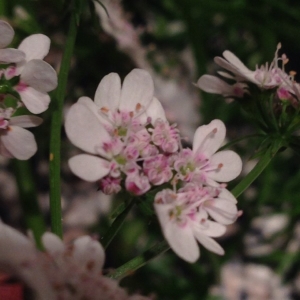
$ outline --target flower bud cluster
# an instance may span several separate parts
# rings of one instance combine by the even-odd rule
[[[238,215],[235,198],[225,189],[225,185],[221,183],[230,181],[239,175],[242,165],[240,157],[234,152],[229,150],[217,152],[225,138],[226,130],[225,125],[219,120],[213,120],[210,124],[199,127],[196,131],[192,149],[182,147],[178,128],[167,121],[161,104],[154,96],[153,82],[149,74],[143,70],[135,69],[125,77],[122,87],[119,75],[112,73],[103,78],[96,92],[94,101],[86,97],[82,97],[70,109],[66,117],[65,127],[67,135],[73,144],[88,153],[76,155],[69,160],[69,165],[74,174],[87,181],[99,182],[100,190],[107,194],[117,193],[122,189],[136,196],[140,196],[155,188],[162,190],[156,196],[154,202],[155,211],[158,216],[164,234],[170,245],[177,254],[188,261],[195,261],[199,256],[196,239],[209,249],[221,254],[223,250],[211,237],[221,236],[225,231],[224,226],[235,221]]]
[[[33,134],[24,128],[33,127],[40,125],[43,119],[32,115],[44,112],[48,107],[50,100],[48,92],[56,88],[57,84],[57,76],[55,70],[47,63],[42,59],[48,54],[50,46],[50,40],[47,36],[40,34],[35,34],[28,37],[23,40],[17,49],[9,48],[5,48],[12,40],[14,36],[14,32],[11,26],[7,23],[0,20],[0,125],[0,154],[6,157],[24,160],[28,159],[35,154],[37,147]],[[20,113],[20,107],[25,107],[31,114],[26,115]]]

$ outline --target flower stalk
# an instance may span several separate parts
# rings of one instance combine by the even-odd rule
[[[119,231],[121,228],[127,216],[131,209],[134,205],[136,203],[136,199],[134,198],[133,198],[121,213],[117,216],[107,232],[101,239],[101,243],[105,249],[107,248],[113,239]]]
[[[66,42],[60,70],[58,77],[58,86],[52,98],[52,109],[53,107],[51,124],[50,145],[50,200],[51,224],[52,232],[62,238],[63,233],[62,224],[61,197],[61,169],[60,171],[61,163],[61,134],[63,107],[68,76],[72,56],[76,38],[78,26],[78,12],[73,8],[71,15],[68,34]]]
[[[142,254],[141,255],[134,258],[118,268],[108,275],[108,277],[115,279],[120,279],[127,276],[131,274],[136,270],[143,266],[150,261],[170,249],[168,245],[165,241],[161,241],[147,250]]]
[[[254,181],[263,171],[269,164],[282,146],[282,142],[277,142],[273,144],[265,151],[265,153],[261,158],[254,168],[248,173],[244,179],[239,182],[240,183],[236,185],[231,192],[236,198],[240,196]]]

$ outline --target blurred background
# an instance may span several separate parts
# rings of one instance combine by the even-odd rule
[[[101,4],[85,0],[71,68],[65,102],[65,111],[82,95],[92,98],[102,77],[111,72],[118,72],[122,78],[135,67],[142,68],[150,72],[154,80],[156,97],[162,102],[171,123],[177,123],[184,137],[184,144],[190,145],[196,127],[218,117],[226,123],[228,141],[256,132],[236,102],[227,102],[221,97],[202,93],[193,85],[204,73],[215,74],[218,69],[212,60],[216,56],[221,56],[224,50],[232,50],[250,69],[267,61],[272,62],[278,42],[282,43],[281,53],[285,53],[289,59],[287,70],[300,71],[300,2],[289,0],[209,0],[138,0],[103,0]],[[146,295],[154,295],[156,299],[175,300],[221,300],[300,299],[300,154],[287,149],[278,155],[272,163],[239,199],[239,209],[244,211],[236,224],[229,226],[226,235],[218,240],[227,252],[222,258],[201,248],[201,258],[194,264],[189,264],[181,260],[169,251],[121,281],[121,285]],[[38,144],[38,153],[28,162],[22,163],[0,157],[0,218],[6,223],[25,231],[24,210],[30,210],[31,197],[36,197],[48,226],[50,223],[49,214],[48,177],[49,135],[51,107],[43,114],[44,124],[33,130]],[[97,184],[86,183],[72,175],[67,164],[68,159],[79,151],[67,141],[63,130],[62,135],[62,200],[64,219],[65,240],[70,241],[80,235],[88,233],[98,237],[104,234],[112,220],[113,213],[122,201],[122,194],[114,199],[98,192]],[[52,42],[50,52],[46,59],[58,72],[68,28],[70,2],[38,0],[0,0],[0,18],[10,23],[16,32],[13,46],[17,47],[22,39],[33,33],[42,33],[50,37]],[[116,268],[148,248],[162,237],[155,215],[141,206],[135,209],[116,238],[107,249],[106,269]],[[252,169],[256,162],[253,158],[259,142],[252,138],[236,144],[232,149],[239,153],[244,163],[243,174],[228,186],[230,190],[246,174]],[[25,196],[20,188],[20,181],[25,181],[36,187],[36,192]]]

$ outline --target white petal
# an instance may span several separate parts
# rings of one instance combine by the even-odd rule
[[[69,166],[72,172],[79,177],[84,180],[92,182],[99,180],[108,174],[110,170],[109,163],[105,160],[99,157],[86,154],[82,154],[72,157],[69,161]]]
[[[46,36],[42,34],[33,34],[23,40],[19,46],[18,49],[22,51],[26,54],[26,61],[29,61],[33,59],[42,59],[48,54],[50,47],[50,39]]]
[[[12,40],[14,35],[14,31],[12,27],[6,22],[2,20],[0,20],[0,48],[4,48],[5,47],[9,44],[10,44]]]
[[[225,78],[231,79],[235,79],[235,77],[228,73],[223,71],[218,71],[217,73],[221,76]]]
[[[50,97],[48,94],[38,91],[31,87],[27,87],[24,89],[17,92],[21,95],[20,96],[22,101],[26,107],[31,113],[38,114],[43,112],[48,109],[48,108],[50,101]]]
[[[34,245],[30,241],[29,239],[15,229],[11,227],[6,225],[0,221],[0,267],[6,266],[9,268],[10,265],[12,268],[17,267],[23,263],[34,258],[35,258],[36,252]]]
[[[206,155],[208,158],[219,149],[225,138],[226,130],[224,123],[220,120],[217,120],[217,119],[212,121],[207,125],[200,126],[196,131],[194,136],[193,145],[193,152],[195,153],[200,152]]]
[[[30,240],[16,230],[0,222],[0,269],[24,280],[25,284],[32,288],[35,293],[36,293],[37,299],[50,300],[55,299],[55,295],[49,282],[41,268],[38,259],[43,257],[38,257],[37,252],[33,244]]]
[[[10,120],[10,125],[14,125],[25,128],[34,127],[39,126],[43,121],[43,119],[39,117],[31,115],[24,115],[20,116],[12,117]]]
[[[121,97],[119,105],[120,110],[130,112],[135,110],[139,103],[145,111],[149,105],[152,100],[154,91],[153,81],[149,73],[143,70],[139,69],[135,69],[129,73],[125,78],[122,88],[121,93]]]
[[[0,136],[1,140],[3,143],[6,149],[16,158],[22,160],[26,160],[33,156],[37,150],[37,147],[35,139],[33,134],[27,130],[17,126],[10,126],[7,133],[3,135]]]
[[[215,57],[213,61],[221,67],[233,73],[233,74],[240,75],[241,75],[238,69],[227,61],[221,57]]]
[[[210,216],[216,221],[220,223],[226,225],[231,224],[236,221],[238,211],[236,205],[231,201],[230,201],[223,199],[217,198],[211,201],[211,205],[205,207]]]
[[[6,148],[3,143],[1,139],[1,136],[0,138],[0,155],[1,155],[7,158],[13,158],[13,156]]]
[[[237,203],[237,199],[234,197],[232,193],[227,190],[228,189],[223,188],[219,194],[219,198],[225,199],[231,201],[236,204]]]
[[[197,86],[202,90],[208,93],[222,94],[226,94],[230,93],[232,89],[231,86],[219,78],[215,76],[208,75],[205,75],[201,76],[197,83]]]
[[[238,57],[231,52],[227,50],[223,52],[223,55],[227,61],[233,65],[237,68],[244,73],[252,72],[243,64],[243,63]]]
[[[219,237],[223,235],[226,231],[226,227],[223,225],[216,222],[210,220],[206,220],[207,228],[206,227],[204,231],[202,228],[202,230],[205,234],[206,235],[212,237]]]
[[[212,179],[219,182],[228,182],[234,179],[241,173],[242,167],[242,163],[241,159],[238,154],[230,150],[224,150],[226,151],[221,151],[214,154],[211,158],[211,164],[214,165],[219,166],[217,165],[222,165],[222,167],[214,171],[210,171],[208,176]]]
[[[21,81],[25,83],[35,89],[41,92],[47,92],[51,91],[55,89],[57,85],[57,75],[54,69],[47,63],[42,60],[34,59],[26,63],[21,73]]]
[[[191,228],[187,225],[184,227],[180,227],[173,223],[169,222],[163,229],[164,235],[168,243],[172,249],[178,256],[187,261],[191,263],[195,262],[199,258],[200,254],[199,248],[196,241]]]
[[[151,123],[154,124],[157,119],[161,119],[165,121],[166,119],[166,117],[164,109],[161,103],[158,99],[154,97],[150,104],[146,110],[146,115],[151,118]]]
[[[68,137],[73,144],[77,147],[83,150],[92,154],[98,154],[104,157],[107,157],[107,155],[101,147],[102,143],[110,140],[110,136],[107,132],[97,116],[97,111],[98,109],[91,99],[86,97],[82,99],[75,104],[71,106],[66,116],[65,126],[65,130]]]
[[[110,73],[102,79],[96,91],[94,100],[96,105],[101,108],[103,107],[107,108],[112,111],[114,111],[118,108],[120,100],[121,90],[121,81],[119,75],[115,73]]]
[[[47,232],[43,234],[42,238],[42,242],[44,247],[49,254],[55,258],[55,256],[63,253],[65,248],[63,241],[56,235],[52,233],[48,232]]]
[[[5,49],[0,49],[0,62],[3,63],[17,63],[25,59],[25,54],[21,51],[20,51],[16,49],[9,48]]]
[[[80,264],[84,269],[88,269],[90,272],[97,273],[101,272],[103,266],[105,261],[105,254],[104,250],[102,246],[99,242],[94,240],[88,236],[83,236],[76,239],[74,243],[74,248],[73,257],[75,258],[76,262]]]
[[[94,114],[99,120],[102,125],[106,125],[110,127],[112,126],[112,124],[109,117],[110,115],[108,112],[108,116],[103,116],[105,115],[101,113],[100,108],[96,105],[94,104],[96,103],[89,98],[85,96],[83,96],[78,99],[77,103],[80,103],[84,105],[90,109],[90,111],[94,113]]]
[[[194,234],[196,238],[199,242],[202,245],[207,249],[217,254],[222,255],[224,254],[224,251],[222,247],[214,240],[201,232],[202,231],[195,230]]]

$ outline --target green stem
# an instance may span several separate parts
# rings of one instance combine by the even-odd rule
[[[36,191],[36,187],[31,167],[29,161],[25,161],[13,160],[13,166],[15,173],[16,178],[19,191],[19,195],[20,201],[23,211],[26,225],[27,229],[31,230],[34,236],[36,244],[39,249],[42,249],[41,237],[46,230],[46,226],[38,204]]]
[[[136,201],[135,197],[134,199],[132,199],[126,207],[116,218],[105,235],[101,238],[101,243],[105,249],[107,248],[124,223],[125,219]]]
[[[157,244],[145,252],[141,255],[131,260],[118,268],[108,276],[114,279],[119,279],[126,276],[131,274],[134,271],[143,266],[148,262],[166,251],[170,248],[168,244],[164,241]],[[233,195],[237,197],[256,179],[267,166],[280,148],[282,143],[276,143],[267,150],[265,154],[257,164],[254,168],[232,191]]]
[[[255,137],[264,137],[264,135],[262,134],[249,134],[251,135],[244,136],[240,138],[234,140],[225,144],[225,145],[218,149],[220,150],[217,151],[221,151],[231,147],[236,144],[247,139]]]
[[[136,270],[143,266],[151,260],[162,254],[171,248],[169,246],[165,241],[162,241],[153,246],[141,255],[129,261],[109,274],[109,277],[115,279],[119,279],[129,275]]]
[[[63,107],[68,76],[72,56],[77,33],[77,24],[78,12],[74,9],[72,12],[69,26],[69,30],[66,42],[60,70],[58,77],[58,86],[52,101],[53,108],[51,124],[50,143],[50,202],[51,222],[52,232],[62,238],[63,233],[62,224],[61,197],[61,155],[61,138],[62,116]]]
[[[281,143],[276,143],[278,144],[271,145],[266,151],[254,168],[246,175],[246,177],[241,180],[240,183],[235,186],[231,192],[236,198],[242,194],[253,182],[262,172],[269,164],[275,155],[281,147]]]

